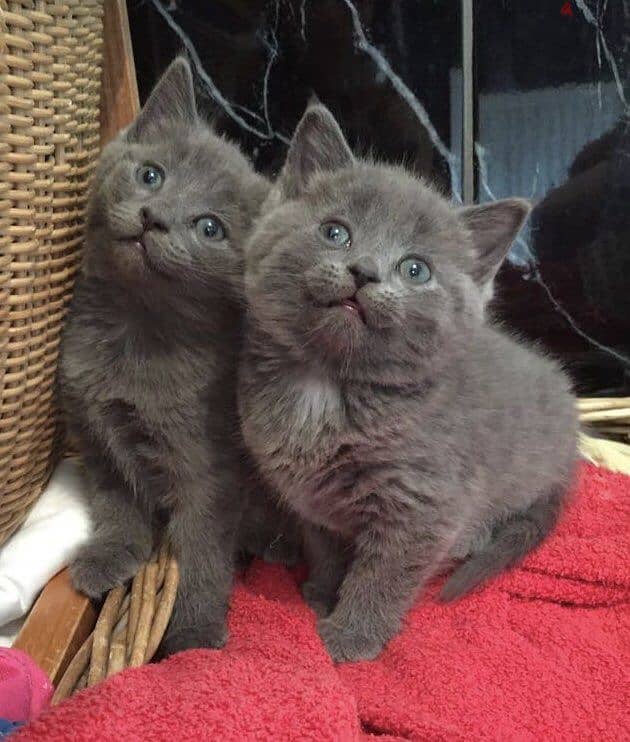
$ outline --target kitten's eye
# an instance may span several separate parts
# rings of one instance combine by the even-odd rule
[[[195,226],[198,237],[203,241],[219,241],[225,239],[225,231],[223,226],[219,220],[216,217],[209,216],[198,219]]]
[[[349,247],[351,243],[351,236],[349,230],[341,224],[334,222],[329,222],[321,225],[320,230],[327,242],[336,247],[342,248]]]
[[[136,171],[136,179],[139,184],[150,190],[158,190],[163,184],[165,177],[163,169],[156,165],[147,163],[139,167]]]
[[[422,284],[428,282],[431,277],[431,271],[427,263],[422,259],[415,257],[409,257],[401,261],[398,266],[398,270],[403,277],[410,282],[418,284]]]

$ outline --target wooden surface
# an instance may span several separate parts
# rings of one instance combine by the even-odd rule
[[[63,570],[50,581],[39,596],[13,646],[25,652],[43,669],[54,684],[58,682],[70,661],[94,626],[97,615],[96,610],[88,598],[76,592],[71,584],[68,570]]]
[[[30,655],[45,671],[53,683],[57,684],[71,659],[93,629],[96,621],[97,613],[89,599],[75,591],[71,584],[68,571],[64,570],[54,577],[42,591],[14,644],[18,648]],[[100,137],[102,147],[134,118],[139,110],[139,100],[125,0],[104,0],[104,31],[103,68],[100,113]]]
[[[103,69],[101,93],[101,146],[107,144],[119,131],[133,120],[139,111],[139,100],[134,61],[125,0],[105,0],[104,28]]]

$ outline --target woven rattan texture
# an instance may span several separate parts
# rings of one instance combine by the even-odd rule
[[[54,403],[54,382],[61,326],[80,259],[88,184],[98,154],[103,0],[0,0],[0,544],[17,528],[46,483],[59,448]]]
[[[97,683],[127,667],[136,667],[150,661],[154,656],[165,633],[174,606],[179,578],[178,566],[166,547],[162,547],[140,570],[130,585],[116,587],[110,591],[106,598],[93,631],[88,637],[70,662],[54,694],[53,703],[58,703],[74,692]]]

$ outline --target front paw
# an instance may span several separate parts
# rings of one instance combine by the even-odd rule
[[[140,568],[141,562],[126,546],[119,544],[98,544],[94,543],[86,546],[80,550],[75,560],[70,567],[70,573],[74,587],[88,596],[97,599],[116,586],[121,585],[133,578]]]
[[[171,655],[185,650],[197,648],[211,648],[218,649],[224,646],[227,640],[227,629],[224,622],[213,622],[202,625],[184,628],[174,628],[168,631],[161,644],[156,657],[158,659],[163,659]]]
[[[318,632],[325,646],[333,661],[338,662],[370,660],[378,656],[386,642],[375,635],[369,635],[365,632],[339,625],[330,618],[324,618],[318,621]]]

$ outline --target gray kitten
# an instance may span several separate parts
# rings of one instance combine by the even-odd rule
[[[70,568],[75,587],[94,597],[132,577],[152,550],[156,536],[166,529],[179,563],[180,585],[171,624],[161,650],[163,654],[194,646],[220,647],[225,641],[225,617],[232,578],[236,531],[244,504],[244,474],[249,477],[240,440],[236,403],[236,366],[242,335],[242,243],[269,188],[235,146],[219,137],[198,117],[190,68],[179,58],[165,72],[136,121],[103,151],[89,203],[85,256],[65,330],[60,368],[60,392],[70,431],[78,442],[90,482],[89,501],[96,531]]]
[[[335,661],[374,658],[400,627],[406,611],[425,582],[457,558],[463,560],[443,587],[442,599],[454,599],[523,557],[553,528],[572,477],[576,455],[577,423],[570,383],[555,363],[515,341],[487,318],[486,307],[495,274],[529,211],[528,203],[515,199],[456,209],[424,183],[402,169],[355,160],[330,112],[319,104],[310,106],[296,130],[284,169],[247,246],[246,292],[249,326],[239,388],[242,430],[262,472],[286,503],[303,518],[310,572],[303,594],[320,613],[319,633]]]

